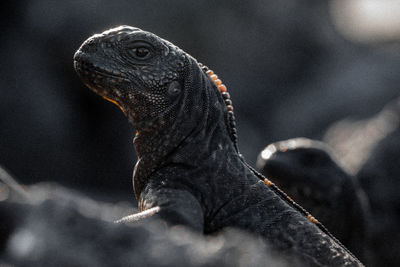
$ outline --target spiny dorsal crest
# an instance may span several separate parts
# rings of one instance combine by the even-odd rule
[[[222,96],[226,105],[228,112],[228,119],[229,127],[228,127],[231,139],[234,144],[235,148],[240,155],[238,148],[237,141],[237,138],[238,140],[236,125],[235,118],[233,110],[234,110],[231,99],[230,100],[230,95],[227,91],[227,88],[213,71],[206,66],[201,63],[198,64],[201,68],[215,84]]]

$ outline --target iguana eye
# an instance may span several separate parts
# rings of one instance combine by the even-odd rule
[[[144,59],[149,56],[150,52],[150,50],[148,48],[144,47],[140,47],[138,48],[134,48],[133,51],[134,54],[137,58]]]
[[[145,42],[135,42],[135,43],[128,45],[127,48],[130,55],[135,59],[140,60],[144,60],[148,59],[152,56],[153,50],[151,45]]]

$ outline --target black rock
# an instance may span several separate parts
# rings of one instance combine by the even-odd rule
[[[304,138],[296,138],[271,144],[264,149],[258,157],[257,166],[261,173],[267,177],[286,193],[295,201],[306,209],[318,220],[327,227],[330,232],[337,238],[357,256],[363,260],[366,219],[365,215],[366,210],[361,191],[353,178],[342,169],[329,151],[329,149],[324,143]]]
[[[400,185],[400,128],[397,129],[380,141],[372,151],[369,158],[359,171],[357,175],[361,186],[367,194],[371,208],[371,215],[369,220],[371,221],[369,246],[373,254],[374,266],[400,266],[400,232],[398,228],[400,224],[400,195],[399,191]]]
[[[196,266],[289,266],[277,255],[272,254],[268,249],[268,245],[259,239],[247,233],[233,229],[227,229],[223,232],[213,236],[201,236],[179,226],[167,229],[161,221],[154,219],[139,223],[127,225],[110,222],[112,218],[117,219],[123,214],[129,213],[125,205],[98,202],[68,189],[53,184],[51,185],[37,185],[33,188],[28,188],[33,200],[29,203],[6,200],[0,202],[0,218],[8,218],[0,223],[0,264],[7,264],[19,266]]]

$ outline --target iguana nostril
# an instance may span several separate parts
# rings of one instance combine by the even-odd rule
[[[75,65],[77,61],[79,61],[77,62],[81,61],[82,57],[82,53],[79,49],[74,55],[74,59],[75,63],[74,61]]]

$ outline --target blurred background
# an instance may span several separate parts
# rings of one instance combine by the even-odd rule
[[[2,31],[0,77],[0,162],[23,183],[32,184],[41,181],[53,181],[87,192],[99,192],[108,197],[133,199],[131,177],[136,158],[132,142],[134,131],[118,108],[89,91],[81,82],[73,69],[72,56],[83,41],[91,35],[121,24],[131,25],[154,33],[172,42],[214,70],[228,87],[235,107],[239,136],[239,146],[246,159],[253,165],[260,150],[271,142],[299,136],[329,140],[328,129],[343,119],[364,120],[377,116],[384,106],[400,95],[400,2],[395,0],[343,0],[217,1],[191,1],[185,0],[163,1],[127,1],[121,0],[61,1],[40,0],[36,1],[0,1]]]

